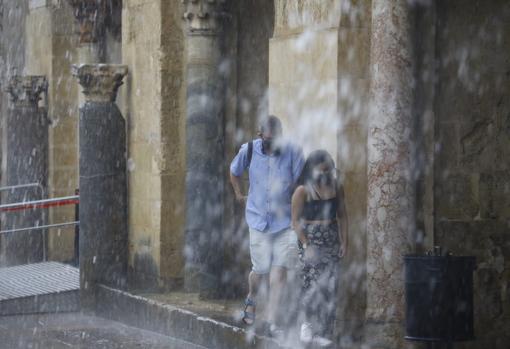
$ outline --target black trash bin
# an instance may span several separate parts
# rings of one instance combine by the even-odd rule
[[[465,341],[474,339],[473,311],[473,274],[476,264],[476,257],[466,256],[438,256],[428,255],[422,256],[410,255],[404,257],[405,267],[406,330],[406,339],[415,341],[442,342],[451,343],[455,341]]]

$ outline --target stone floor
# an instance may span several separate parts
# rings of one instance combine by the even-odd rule
[[[190,311],[215,320],[224,322],[231,325],[247,329],[247,326],[241,323],[241,312],[243,308],[243,299],[233,300],[200,300],[197,293],[189,293],[174,291],[170,293],[154,294],[143,294],[144,297],[166,304]],[[248,331],[254,330],[257,335],[266,337],[269,336],[269,329],[266,320],[266,311],[263,301],[259,301],[259,305],[257,311],[257,320],[255,328],[251,327]],[[303,344],[299,342],[298,329],[295,324],[289,328],[285,332],[282,339],[278,341],[284,348],[304,348]],[[348,336],[343,340],[348,342],[347,348],[354,348],[356,347]],[[306,348],[312,349],[318,346],[310,345]],[[336,344],[329,347],[336,348]],[[292,321],[292,319],[286,319],[286,321]],[[288,316],[294,316],[289,313]]]
[[[215,320],[224,322],[231,325],[243,328],[247,328],[240,320],[243,303],[243,299],[215,300],[200,300],[197,293],[187,293],[183,291],[173,291],[168,293],[152,294],[138,293],[140,296],[162,303],[174,306]],[[346,324],[342,322],[342,326],[349,331],[345,333],[339,333],[335,341],[338,345],[332,347],[351,348],[362,348],[361,339],[351,323]],[[259,304],[257,311],[257,324],[256,328],[250,328],[249,331],[254,330],[257,335],[264,336],[268,336],[268,331],[266,319],[266,311],[263,299]],[[301,348],[302,346],[298,341],[299,329],[295,327],[288,328],[284,342],[286,347],[295,348]],[[297,315],[294,313],[286,314],[291,317]],[[288,303],[286,309],[291,309]],[[293,319],[286,319],[292,322]],[[284,301],[290,302],[288,299]]]
[[[143,349],[147,348],[156,349],[203,349],[203,347],[195,345],[170,337],[124,325],[117,322],[78,313],[62,313],[58,314],[7,316],[0,317],[0,349],[67,349],[71,348],[86,349]]]
[[[241,321],[241,316],[243,308],[243,299],[237,299],[203,300],[199,299],[198,293],[187,293],[183,291],[174,291],[169,293],[151,294],[139,294],[139,295],[162,303],[167,304],[205,316],[215,320],[224,322],[231,325],[241,327],[247,327]],[[257,333],[263,336],[266,329],[264,328],[266,316],[263,302],[260,302],[257,311]]]
[[[242,305],[242,300],[209,300],[205,301],[198,298],[198,293],[188,293],[175,291],[170,293],[152,294],[139,294],[142,296],[166,304],[170,304],[179,308],[187,310],[210,317],[214,319],[224,321],[228,323],[236,322],[239,318]]]

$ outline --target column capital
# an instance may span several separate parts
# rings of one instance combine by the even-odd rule
[[[13,103],[17,106],[36,106],[41,98],[41,93],[48,91],[48,83],[45,76],[33,76],[31,75],[25,76],[16,75],[11,77],[6,90],[9,94]]]
[[[189,34],[194,35],[215,35],[220,29],[220,18],[226,15],[224,8],[225,0],[182,0],[184,8],[183,18],[186,24],[186,28]]]
[[[97,43],[104,33],[105,25],[105,21],[107,10],[107,1],[103,0],[67,0],[73,9],[74,16],[78,20],[80,29],[80,44],[84,44]]]
[[[83,92],[86,102],[113,102],[115,101],[118,89],[123,83],[123,78],[127,75],[128,69],[126,65],[104,64],[84,64],[80,65],[72,65],[72,71],[73,75],[78,78],[80,84],[83,88]]]

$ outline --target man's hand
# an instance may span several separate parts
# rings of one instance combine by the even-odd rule
[[[339,250],[339,255],[338,253],[339,258],[343,258],[345,256],[346,252],[346,246],[343,244],[341,244]]]
[[[242,195],[241,192],[242,192],[241,177],[238,177],[230,173],[230,178],[234,193],[236,202],[242,205],[246,204],[247,198],[247,196]]]

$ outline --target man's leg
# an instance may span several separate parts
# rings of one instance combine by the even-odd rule
[[[254,302],[256,302],[260,287],[265,276],[269,273],[271,260],[271,251],[268,237],[263,233],[253,229],[250,229],[250,253],[252,264],[252,270],[249,275],[249,292],[246,298]],[[255,313],[255,306],[250,305],[246,307],[246,312],[251,313]],[[252,324],[254,322],[246,318],[244,321],[248,324]]]
[[[280,309],[283,303],[287,306],[291,306],[282,300],[282,295],[285,291],[289,269],[297,264],[297,238],[295,234],[292,230],[288,229],[274,236],[272,248],[272,265],[269,280],[270,287],[269,291],[268,320],[270,323],[275,324],[277,320]],[[291,295],[286,293],[286,299],[289,300],[294,297]],[[288,309],[288,315],[292,314],[291,309]],[[287,318],[283,323],[287,324]]]
[[[255,301],[257,297],[260,286],[264,277],[264,274],[258,274],[253,271],[251,271],[249,275],[249,281],[248,279],[249,287],[249,292],[247,296],[247,298],[248,298]],[[254,312],[254,309],[255,310],[253,306],[248,306],[247,309],[248,312]]]
[[[269,285],[270,289],[269,291],[268,314],[268,323],[275,324],[278,313],[282,292],[285,286],[286,281],[287,271],[285,267],[273,266],[271,270],[269,278]]]
[[[262,274],[258,274],[253,271],[251,271],[249,275],[249,291],[248,298],[249,298],[253,299],[257,297],[260,285],[263,279],[264,275]]]

